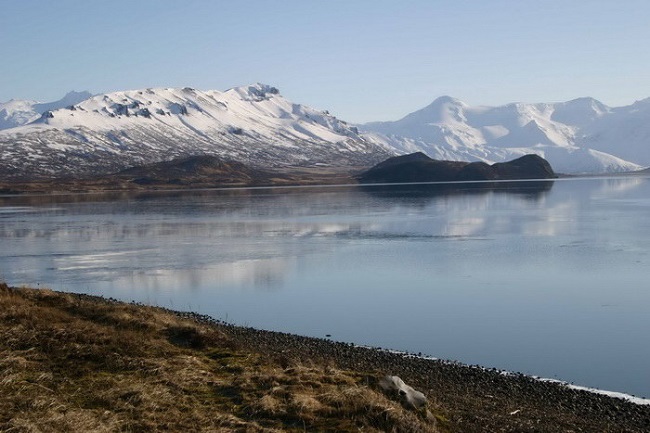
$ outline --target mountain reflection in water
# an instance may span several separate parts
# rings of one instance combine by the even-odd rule
[[[494,193],[498,193],[518,195],[525,199],[538,200],[551,190],[555,180],[538,180],[540,181],[472,182],[436,183],[424,184],[388,184],[382,185],[372,184],[360,185],[363,192],[379,197],[394,200],[404,199],[408,201],[413,198],[432,199],[445,196],[464,195],[480,195]]]

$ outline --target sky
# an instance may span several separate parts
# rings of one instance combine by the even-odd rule
[[[603,1],[599,0],[448,0],[329,0],[325,1],[263,0],[122,0],[100,1],[76,0],[0,0],[0,100],[29,99],[45,102],[57,100],[70,90],[98,93],[150,87],[189,87],[220,90],[260,82],[279,87],[281,94],[292,101],[324,110],[352,123],[398,119],[425,106],[441,95],[451,95],[472,105],[499,105],[512,102],[559,102],[589,95],[611,106],[622,106],[650,96],[650,3],[646,0]]]

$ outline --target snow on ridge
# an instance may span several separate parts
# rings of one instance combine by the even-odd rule
[[[633,171],[649,165],[650,161],[650,124],[650,98],[627,107],[611,108],[593,98],[586,97],[558,103],[512,103],[500,106],[471,106],[455,98],[445,96],[436,99],[431,104],[396,121],[366,123],[360,126],[361,130],[373,140],[399,153],[421,151],[434,158],[444,155],[472,161],[501,162],[521,153],[535,153],[547,158],[556,171],[563,173],[599,173]]]
[[[85,91],[79,92],[71,91],[58,101],[44,103],[30,100],[19,100],[13,99],[4,103],[0,103],[0,130],[21,126],[38,119],[44,112],[75,104],[92,96],[91,92]]]
[[[55,127],[71,128],[84,126],[104,130],[116,129],[118,125],[139,124],[145,127],[153,121],[176,127],[183,125],[197,131],[205,129],[225,132],[242,131],[255,132],[262,135],[274,134],[277,130],[302,139],[324,140],[330,142],[344,141],[348,137],[357,137],[356,128],[325,113],[291,103],[279,95],[279,90],[271,86],[258,83],[252,85],[234,88],[223,92],[213,90],[203,91],[191,88],[155,88],[121,91],[98,95],[76,105],[46,113],[39,122]]]
[[[584,127],[604,116],[612,112],[611,108],[593,98],[587,97],[583,97],[562,103],[555,104],[555,108],[550,120],[578,127]]]
[[[119,91],[96,95],[78,103],[46,112],[33,123],[0,132],[0,163],[14,167],[23,166],[8,175],[16,177],[22,172],[45,176],[69,174],[66,170],[73,170],[75,175],[107,173],[131,166],[160,161],[188,155],[205,154],[219,156],[255,165],[303,165],[308,164],[371,165],[393,155],[384,148],[363,138],[355,127],[323,111],[293,103],[281,96],[276,87],[258,83],[221,92],[214,90],[203,91],[192,88],[153,88]]]
[[[258,102],[266,99],[270,99],[274,95],[279,95],[279,90],[272,86],[258,82],[251,85],[232,88],[227,90],[225,93],[234,93],[238,94],[241,98],[245,100],[249,100]]]
[[[198,153],[213,154],[259,164],[294,164],[298,163],[365,164],[393,155],[421,151],[436,159],[479,161],[492,163],[510,160],[528,153],[535,153],[547,159],[557,172],[574,174],[634,171],[650,165],[650,98],[625,107],[611,108],[592,98],[581,98],[559,103],[513,103],[501,106],[472,106],[450,96],[439,97],[426,107],[392,122],[376,122],[355,126],[329,114],[285,99],[277,88],[264,83],[254,83],[222,91],[181,88],[151,88],[119,91],[96,95],[82,100],[83,92],[74,92],[42,115],[26,114],[32,106],[46,107],[30,101],[13,101],[0,105],[0,128],[8,107],[16,113],[25,115],[30,124],[0,131],[0,158],[17,167],[26,159],[37,171],[39,163],[46,161],[52,168],[43,170],[57,170],[56,152],[79,159],[82,168],[88,160],[95,168],[103,157],[116,167]]]

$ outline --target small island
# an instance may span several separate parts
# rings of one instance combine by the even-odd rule
[[[446,161],[433,159],[421,152],[393,157],[382,162],[361,174],[357,179],[362,183],[408,183],[431,182],[484,181],[536,179],[553,179],[558,177],[548,162],[543,158],[534,154],[528,154],[514,160],[490,165],[484,162]]]

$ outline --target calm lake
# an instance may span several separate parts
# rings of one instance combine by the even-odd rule
[[[14,285],[22,284],[131,300],[181,310],[190,310],[238,324],[405,351],[572,382],[576,384],[650,397],[650,178],[622,177],[510,183],[495,188],[465,184],[381,187],[281,188],[45,197],[0,197],[0,279]]]

